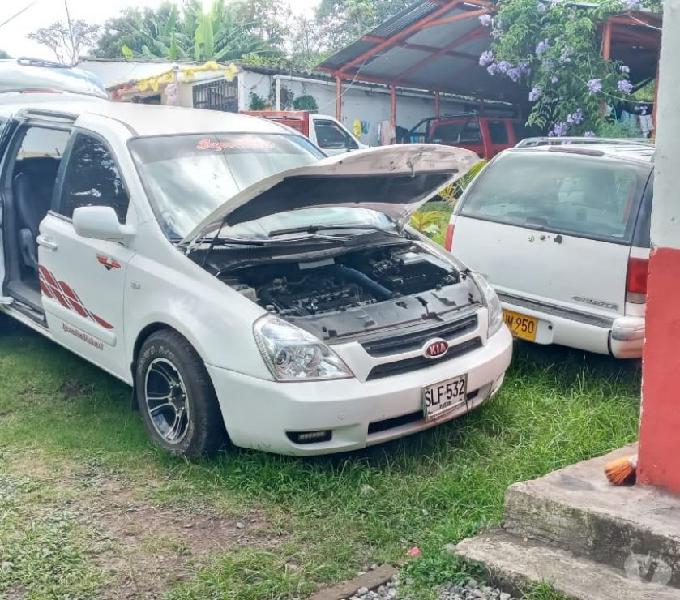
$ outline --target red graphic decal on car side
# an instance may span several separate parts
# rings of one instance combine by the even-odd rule
[[[106,329],[113,329],[113,326],[103,319],[86,308],[77,294],[70,285],[62,281],[58,281],[54,274],[43,266],[39,264],[39,277],[41,290],[44,295],[49,298],[54,299],[63,307],[83,317],[91,320]]]
[[[105,267],[107,271],[114,269],[121,269],[121,264],[117,261],[104,255],[98,254],[96,258],[99,263]]]

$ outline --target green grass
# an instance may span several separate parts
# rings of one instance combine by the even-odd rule
[[[87,548],[94,550],[99,542],[85,529],[80,526],[76,514],[65,504],[54,500],[53,490],[39,485],[29,478],[1,473],[0,478],[0,593],[9,592],[28,600],[50,598],[91,598],[106,580],[86,559]]]
[[[0,317],[0,460],[5,460],[7,479],[0,479],[0,495],[13,488],[12,530],[0,527],[0,561],[14,562],[11,578],[0,574],[0,594],[34,580],[40,593],[34,597],[84,597],[104,581],[91,574],[96,553],[86,521],[69,519],[56,530],[68,543],[46,562],[34,551],[40,538],[53,535],[40,529],[31,537],[32,527],[53,527],[49,518],[56,508],[52,499],[46,514],[33,494],[39,475],[15,473],[26,456],[56,472],[54,484],[71,490],[73,481],[58,474],[84,468],[121,477],[142,497],[151,502],[200,510],[203,506],[232,515],[261,511],[278,543],[269,547],[245,546],[215,554],[207,563],[193,567],[189,578],[174,585],[168,593],[172,599],[225,598],[231,600],[257,600],[302,597],[323,584],[351,577],[371,564],[404,561],[407,549],[417,544],[423,556],[407,563],[402,574],[418,599],[427,599],[438,585],[464,576],[468,571],[444,547],[501,521],[503,494],[508,485],[605,452],[634,440],[637,432],[640,374],[636,365],[558,348],[518,345],[506,383],[497,397],[470,415],[420,435],[349,455],[303,460],[235,450],[210,461],[191,463],[170,457],[149,445],[138,414],[130,409],[129,389],[76,357]],[[28,540],[24,559],[13,559],[23,545],[16,540]],[[531,597],[545,599],[553,597],[540,590]]]

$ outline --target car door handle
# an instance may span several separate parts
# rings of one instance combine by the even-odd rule
[[[58,250],[58,244],[50,238],[40,234],[37,238],[37,244],[42,247],[49,250],[54,251]]]

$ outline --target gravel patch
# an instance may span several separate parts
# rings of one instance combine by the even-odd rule
[[[441,587],[439,591],[438,600],[516,600],[509,594],[497,589],[478,582],[473,579],[469,579],[464,585],[450,585]],[[389,581],[375,590],[369,590],[366,588],[359,589],[356,594],[350,597],[348,600],[414,600],[401,595],[399,589],[399,581],[396,576]]]
[[[510,594],[502,592],[501,590],[479,583],[471,578],[466,584],[445,586],[440,589],[439,596],[439,600],[514,600]]]
[[[355,595],[351,596],[349,600],[394,600],[400,598],[399,593],[399,581],[397,575],[383,585],[374,590],[369,590],[366,588],[359,589]]]

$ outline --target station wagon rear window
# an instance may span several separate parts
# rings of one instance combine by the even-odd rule
[[[516,226],[608,241],[629,243],[632,238],[639,207],[650,172],[650,167],[633,163],[558,152],[550,153],[511,153],[500,157],[487,168],[466,194],[460,209],[460,215]]]

